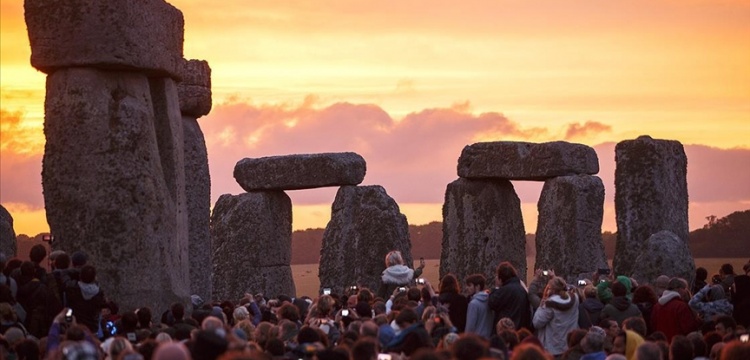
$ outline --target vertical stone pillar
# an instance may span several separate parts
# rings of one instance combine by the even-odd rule
[[[254,294],[260,292],[272,298],[280,294],[295,296],[295,287],[291,269],[291,250],[292,216],[291,199],[282,191],[256,191],[235,195],[223,194],[215,204],[211,220],[211,229],[213,261],[212,274],[213,300],[240,299],[246,292]]]
[[[604,194],[604,185],[599,177],[587,175],[575,175],[558,177],[546,180],[538,204],[539,220],[536,233],[536,254],[535,269],[553,269],[558,276],[562,276],[570,283],[578,279],[582,273],[588,278],[597,268],[608,268],[603,246],[601,229],[603,214]]]
[[[212,293],[211,278],[211,268],[210,205],[210,177],[205,139],[197,120],[200,117],[208,114],[212,108],[210,68],[206,61],[194,60],[184,60],[182,68],[182,80],[178,85],[179,100],[183,123],[184,137],[186,194],[187,199],[189,234],[188,241],[189,245],[188,256],[190,279],[190,293],[199,295],[202,299],[209,299]]]
[[[467,276],[474,273],[483,273],[491,283],[496,276],[496,269],[499,263],[505,261],[511,262],[518,271],[520,279],[525,280],[527,267],[525,248],[526,240],[519,198],[516,194],[510,181],[497,179],[475,180],[460,178],[447,186],[443,211],[443,235],[440,268],[440,277],[452,272],[461,281]]]
[[[682,144],[677,141],[655,140],[648,136],[641,136],[634,140],[623,141],[617,144],[615,151],[616,168],[615,175],[615,207],[618,232],[614,262],[614,271],[618,274],[630,275],[634,273],[635,260],[641,253],[647,240],[654,234],[664,230],[670,231],[683,241],[688,243],[688,215],[687,160]]]
[[[146,305],[158,310],[165,309],[174,301],[186,301],[189,294],[187,255],[187,213],[185,190],[183,126],[175,81],[180,78],[184,22],[180,11],[161,0],[127,1],[72,0],[68,1],[28,0],[23,4],[32,52],[31,62],[34,67],[48,74],[45,104],[45,149],[42,178],[47,218],[58,247],[67,251],[83,250],[90,254],[90,262],[97,267],[98,280],[106,295],[118,301],[123,311]]]
[[[0,252],[4,254],[9,259],[16,255],[17,249],[16,236],[13,225],[13,219],[10,213],[0,204]]]
[[[379,286],[382,273],[385,268],[385,255],[392,250],[400,250],[407,266],[413,266],[407,219],[401,212],[397,204],[381,186],[341,186],[338,191],[332,207],[332,215],[324,233],[319,268],[319,276],[321,288],[328,287],[341,294],[346,286],[356,285],[367,287],[376,292]]]

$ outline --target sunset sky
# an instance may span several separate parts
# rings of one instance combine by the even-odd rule
[[[398,203],[412,225],[441,220],[441,208],[446,184],[456,179],[456,162],[463,146],[480,141],[517,140],[538,142],[564,140],[591,145],[597,150],[606,191],[604,229],[614,231],[614,144],[642,135],[682,141],[689,159],[690,229],[700,228],[708,215],[724,216],[734,211],[750,209],[750,0],[552,1],[362,1],[358,0],[306,1],[170,0],[185,17],[185,58],[207,60],[212,68],[213,111],[199,120],[207,139],[213,204],[221,194],[243,192],[231,175],[235,163],[242,158],[298,153],[356,151],[368,161],[364,185],[381,184]],[[29,66],[30,49],[23,16],[23,0],[2,0],[0,11],[0,105],[1,113],[0,202],[13,214],[17,233],[35,234],[47,230],[41,184],[41,161],[44,147],[43,114],[45,75]],[[290,191],[294,207],[294,229],[326,226],[336,189]],[[521,198],[527,232],[536,232],[536,205],[542,183],[513,182]]]

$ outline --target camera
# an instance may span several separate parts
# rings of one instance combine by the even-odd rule
[[[323,288],[323,295],[330,295],[331,293],[331,288]]]
[[[356,291],[358,290],[358,286],[357,285],[353,285],[348,288],[352,291]]]
[[[72,309],[68,309],[65,315],[65,322],[67,323],[71,323],[73,318],[73,311]]]
[[[348,309],[344,309],[341,311],[341,315],[344,317],[348,316],[349,315],[349,311]]]
[[[547,270],[543,270],[542,273],[543,276],[549,276],[549,271]]]
[[[398,290],[400,292],[404,292],[408,289],[405,287],[399,287]]]
[[[584,280],[578,280],[577,284],[579,287],[583,287],[587,285],[586,281]]]
[[[112,321],[107,321],[105,325],[105,329],[108,334],[112,336],[116,335],[117,331],[117,327],[116,327],[114,322]]]
[[[606,268],[602,268],[598,269],[598,274],[601,275],[609,275],[610,273],[610,269]]]
[[[750,334],[741,334],[739,338],[740,342],[745,343],[749,342],[750,340]]]
[[[392,356],[389,354],[383,353],[379,353],[381,354],[378,354],[377,360],[392,360]]]
[[[424,285],[425,283],[425,279],[423,278],[417,278],[416,280],[416,284],[420,285]]]

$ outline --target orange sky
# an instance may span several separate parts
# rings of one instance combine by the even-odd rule
[[[574,141],[597,146],[607,191],[605,229],[614,230],[613,201],[611,143],[645,134],[698,146],[689,148],[690,228],[701,227],[705,216],[750,208],[750,135],[750,1],[593,1],[558,2],[542,1],[421,1],[381,2],[346,0],[313,2],[297,1],[171,1],[185,16],[185,58],[207,59],[213,70],[214,111],[200,121],[207,138],[212,176],[212,198],[242,191],[233,182],[230,169],[239,158],[291,153],[354,150],[369,160],[366,184],[383,184],[414,225],[439,219],[444,185],[456,178],[455,162],[463,145],[482,140]],[[23,16],[23,0],[3,0],[0,4],[0,104],[1,112],[0,201],[13,213],[19,234],[46,231],[40,183],[44,89],[45,76],[29,66],[30,51]],[[335,189],[291,193],[295,206],[295,228],[326,226]],[[541,184],[518,184],[528,232],[535,232],[535,205]]]

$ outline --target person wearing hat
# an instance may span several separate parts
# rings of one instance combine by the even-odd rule
[[[706,285],[695,294],[688,303],[690,307],[696,310],[701,318],[705,321],[712,321],[716,316],[727,315],[731,316],[733,311],[733,306],[727,298],[722,286],[717,284]]]
[[[679,291],[685,286],[684,282],[679,278],[675,277],[669,280],[667,288],[654,306],[651,313],[651,323],[653,331],[660,331],[664,333],[667,339],[669,343],[675,335],[685,335],[699,329],[699,321],[688,304],[683,300]]]
[[[588,331],[581,342],[581,346],[585,354],[579,359],[584,360],[603,360],[607,357],[607,353],[604,350],[604,346],[606,339],[606,331],[600,327],[596,326],[592,326]]]

